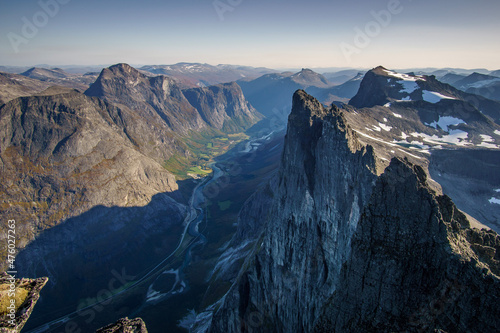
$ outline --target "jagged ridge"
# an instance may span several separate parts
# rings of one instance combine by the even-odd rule
[[[494,301],[499,293],[498,267],[500,238],[495,232],[470,229],[467,219],[446,196],[438,196],[427,184],[427,175],[423,168],[396,158],[386,170],[376,170],[374,150],[369,146],[362,146],[338,109],[325,110],[316,100],[301,91],[295,93],[281,166],[269,215],[262,229],[262,237],[255,246],[254,253],[243,265],[237,280],[212,317],[210,332],[237,332],[251,330],[255,332],[366,331],[376,330],[385,331],[432,329],[481,332],[498,328],[499,308]],[[442,301],[442,297],[452,297],[437,316],[427,315],[425,305],[434,300]],[[456,286],[474,286],[468,293]],[[479,323],[473,323],[474,317],[481,318]]]

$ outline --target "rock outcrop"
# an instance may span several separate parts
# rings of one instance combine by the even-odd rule
[[[342,263],[347,259],[350,249],[350,240],[358,222],[361,208],[365,205],[371,193],[372,182],[377,178],[373,151],[359,144],[354,133],[347,125],[339,110],[335,108],[327,110],[316,100],[301,90],[294,95],[294,104],[290,118],[276,193],[264,229],[262,242],[257,243],[259,250],[247,272],[241,272],[240,281],[226,296],[224,306],[214,315],[211,332],[236,332],[258,313],[276,331],[310,331],[313,327],[314,318],[318,317],[325,302],[334,291]]]
[[[212,127],[227,133],[236,133],[244,131],[252,125],[259,121],[262,117],[250,104],[245,98],[238,84],[234,83],[221,84],[212,86],[205,88],[196,88],[184,90],[183,93],[191,104],[197,109],[203,120]]]
[[[2,306],[0,316],[0,333],[17,333],[21,331],[29,318],[40,296],[40,290],[44,287],[48,280],[47,278],[29,279],[16,279],[5,273],[0,273],[0,297]],[[10,299],[14,300],[15,307],[13,311],[9,310],[10,303]],[[10,286],[13,285],[14,289]]]
[[[488,232],[470,228],[467,219],[446,196],[439,196],[427,187],[425,172],[419,167],[394,159],[383,175],[378,179],[371,198],[363,213],[352,241],[351,256],[343,267],[340,280],[336,291],[316,325],[315,332],[352,332],[365,331],[388,332],[428,332],[438,330],[449,332],[495,332],[500,326],[500,308],[498,301],[500,294],[500,236],[492,231]]]
[[[146,326],[144,322],[141,318],[129,319],[127,317],[119,320],[116,323],[108,325],[97,330],[96,333],[148,333]]]
[[[250,219],[260,232],[254,247],[243,263],[230,290],[212,309],[212,318],[205,313],[201,317],[198,332],[304,332],[421,331],[478,332],[498,330],[500,308],[496,301],[500,294],[499,262],[500,238],[494,231],[471,229],[469,222],[448,197],[435,191],[424,168],[399,157],[393,159],[387,168],[377,162],[377,150],[361,144],[342,111],[334,107],[328,109],[302,91],[297,91],[294,96],[282,161],[270,207],[264,214],[260,229],[256,223],[257,201],[245,204],[253,209]],[[250,229],[244,218],[241,214],[239,228]],[[239,230],[239,242],[244,243]],[[224,261],[231,261],[223,254]]]

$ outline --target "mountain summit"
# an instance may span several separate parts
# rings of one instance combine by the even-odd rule
[[[472,229],[469,221],[447,196],[438,191],[428,176],[423,159],[415,158],[416,164],[398,154],[393,146],[375,147],[364,143],[344,110],[334,107],[326,108],[303,91],[297,91],[294,96],[280,168],[276,178],[264,189],[248,201],[239,217],[238,242],[221,255],[219,277],[223,281],[235,281],[219,302],[200,315],[193,331],[217,333],[246,331],[265,332],[379,332],[407,331],[490,332],[500,326],[500,310],[496,301],[500,294],[500,268],[498,258],[500,236],[493,231]],[[380,151],[394,154],[385,164],[381,164]]]
[[[358,93],[350,100],[349,104],[357,108],[367,108],[375,106],[406,105],[416,105],[415,102],[422,102],[417,104],[421,106],[425,105],[446,103],[450,101],[458,102],[464,107],[474,108],[478,111],[488,116],[494,121],[500,124],[500,103],[495,101],[489,100],[481,96],[466,93],[439,81],[433,76],[406,74],[398,73],[379,66],[367,72],[362,81]]]

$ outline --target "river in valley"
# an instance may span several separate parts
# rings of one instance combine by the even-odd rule
[[[118,290],[107,297],[96,300],[65,314],[50,320],[34,327],[27,326],[23,332],[33,333],[44,332],[86,332],[126,316],[131,318],[139,316],[144,319],[150,332],[176,331],[186,332],[177,324],[191,309],[200,308],[208,282],[207,277],[223,247],[229,240],[234,232],[238,212],[244,202],[269,175],[279,159],[282,136],[282,132],[278,135],[271,133],[245,142],[210,165],[213,171],[211,175],[203,179],[195,186],[189,199],[187,213],[175,248],[155,264]],[[228,175],[228,165],[236,165],[242,170],[237,174]],[[206,195],[208,188],[217,188],[217,195]],[[148,248],[141,249],[147,256]],[[91,312],[93,316],[82,316]]]

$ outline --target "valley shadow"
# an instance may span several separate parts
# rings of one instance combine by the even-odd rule
[[[430,159],[429,171],[432,178],[438,182],[442,187],[444,192],[453,200],[457,207],[477,220],[491,228],[497,232],[500,232],[500,205],[494,202],[494,198],[500,200],[500,193],[496,191],[500,188],[500,151],[484,149],[470,149],[462,150],[436,150],[432,152]]]
[[[49,281],[41,293],[41,297],[23,331],[28,332],[45,324],[66,317],[67,321],[50,328],[44,328],[44,332],[65,332],[69,325],[74,325],[83,332],[91,332],[122,317],[133,315],[145,300],[149,284],[142,283],[135,287],[136,282],[146,275],[175,250],[184,230],[183,222],[191,194],[200,180],[187,179],[178,182],[178,189],[172,192],[156,194],[145,207],[113,207],[97,206],[54,227],[44,231],[18,254],[16,261],[19,277],[49,277]],[[216,158],[216,163],[225,172],[225,176],[214,182],[210,192],[203,191],[209,203],[206,207],[207,215],[216,220],[207,230],[200,230],[211,239],[195,260],[210,260],[219,255],[218,249],[233,236],[238,212],[244,203],[257,188],[269,180],[278,168],[284,137],[283,131],[263,142],[258,148],[248,153],[241,153],[241,145]],[[157,317],[147,318],[151,324],[164,324],[165,314],[161,313]],[[168,263],[177,268],[183,259],[175,256]],[[205,282],[201,281],[199,286],[194,286],[193,292],[204,293]],[[175,328],[178,317],[173,316],[169,327]],[[117,297],[108,298],[124,289],[128,291]],[[187,296],[179,295],[184,300]]]
[[[49,281],[41,293],[41,297],[24,330],[24,332],[66,315],[94,302],[105,300],[109,296],[144,276],[176,248],[183,230],[182,224],[186,211],[186,205],[197,182],[193,180],[178,181],[178,188],[175,192],[155,194],[145,207],[114,207],[97,206],[52,228],[45,230],[33,241],[20,251],[16,258],[17,277],[35,277],[49,276]],[[89,316],[85,317],[83,331],[92,331],[128,314],[132,308],[143,301],[131,292],[131,301],[121,302],[120,308],[106,307],[112,312],[112,316]],[[128,307],[122,305],[129,303]]]

